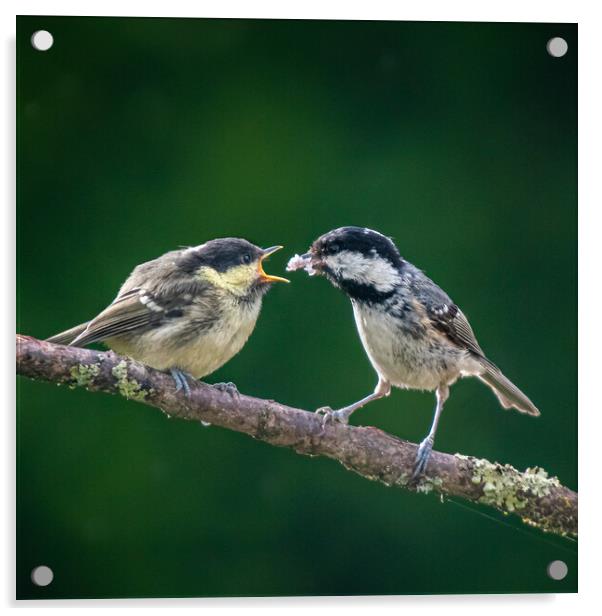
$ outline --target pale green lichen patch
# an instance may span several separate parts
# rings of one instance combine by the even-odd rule
[[[560,485],[559,480],[555,477],[549,477],[545,470],[537,467],[528,468],[523,474],[509,464],[493,463],[483,459],[470,458],[456,454],[459,459],[471,461],[473,473],[471,479],[472,483],[482,485],[482,494],[477,501],[506,511],[513,512],[524,508],[527,504],[529,497],[542,497],[548,495],[551,489]]]
[[[76,365],[78,366],[73,366],[70,370],[71,381],[69,386],[73,389],[77,387],[87,387],[91,385],[95,378],[99,373],[101,367],[97,364],[91,364],[87,365],[83,364]]]
[[[401,473],[395,482],[395,485],[402,487],[411,488],[415,489],[416,492],[424,494],[428,494],[434,490],[441,491],[443,484],[443,479],[439,477],[434,477],[422,476],[417,482],[413,480],[410,474],[405,473]]]
[[[122,360],[119,364],[112,369],[112,374],[116,379],[116,385],[120,394],[125,398],[137,401],[143,401],[149,393],[152,393],[152,390],[148,391],[144,390],[138,382],[137,380],[128,378],[128,370],[126,361]]]
[[[416,485],[416,492],[424,494],[428,494],[434,490],[440,490],[443,484],[443,480],[439,477],[434,477],[422,476],[419,481]]]
[[[405,473],[401,473],[401,474],[398,479],[397,478],[396,484],[400,486],[405,487],[410,483],[410,477],[409,475]]]
[[[577,521],[572,515],[560,515],[552,519],[544,517],[537,520],[524,516],[521,517],[522,521],[529,526],[535,527],[547,533],[553,533],[565,537],[577,537]]]

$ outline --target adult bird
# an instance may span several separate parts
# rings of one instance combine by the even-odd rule
[[[527,396],[515,386],[485,354],[480,346],[466,317],[448,295],[421,271],[402,257],[391,239],[371,229],[350,226],[336,229],[323,235],[313,242],[308,253],[292,257],[286,270],[306,269],[308,273],[322,275],[350,298],[357,328],[365,351],[378,376],[378,383],[373,393],[337,411],[325,406],[317,410],[325,414],[325,419],[347,423],[354,411],[370,402],[389,395],[392,385],[400,388],[435,391],[436,405],[430,431],[418,448],[413,477],[418,477],[425,469],[432,449],[441,413],[449,394],[449,387],[460,377],[475,376],[491,388],[504,408],[514,408],[523,413],[538,417],[539,411]]]

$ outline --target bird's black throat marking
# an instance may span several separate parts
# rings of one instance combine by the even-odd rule
[[[338,278],[335,284],[353,300],[370,304],[376,304],[381,303],[392,297],[395,292],[395,287],[388,291],[378,291],[373,285],[360,283],[352,279]]]

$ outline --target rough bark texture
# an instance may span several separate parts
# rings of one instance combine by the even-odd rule
[[[115,394],[158,408],[171,416],[189,420],[209,422],[214,425],[244,433],[273,445],[290,448],[301,454],[325,456],[339,461],[347,468],[368,479],[425,493],[431,491],[491,506],[501,511],[518,515],[525,522],[546,532],[570,536],[577,536],[577,493],[561,485],[557,478],[548,476],[542,469],[536,468],[521,472],[510,466],[458,454],[452,455],[433,451],[424,476],[417,484],[409,481],[418,445],[397,438],[376,428],[334,424],[323,425],[321,417],[311,412],[289,407],[276,402],[242,395],[233,395],[201,382],[191,383],[191,395],[189,399],[181,392],[176,392],[171,376],[114,353],[57,345],[17,334],[17,373],[32,379],[83,387],[89,390]]]

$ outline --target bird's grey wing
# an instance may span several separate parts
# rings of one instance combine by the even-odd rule
[[[541,415],[539,411],[530,399],[504,375],[496,365],[487,358],[477,341],[473,331],[466,317],[444,292],[431,281],[429,281],[428,293],[423,293],[420,300],[428,316],[435,328],[444,333],[449,340],[456,345],[470,352],[483,367],[484,371],[477,376],[494,391],[504,409],[514,407],[519,411],[535,416]]]
[[[415,292],[426,312],[428,318],[436,329],[445,334],[450,341],[456,345],[469,351],[480,358],[485,359],[485,356],[466,317],[455,303],[450,299],[448,295],[433,282],[427,278]]]
[[[178,255],[183,251],[172,251],[158,258],[136,266],[122,286],[115,300],[95,318],[47,339],[51,342],[76,346],[83,346],[136,330],[140,331],[160,325],[165,319],[181,317],[181,309],[190,302],[192,295],[203,295],[203,286],[196,281],[179,283],[175,275],[178,271],[175,265]],[[172,282],[169,293],[155,281],[168,280]]]
[[[445,332],[453,342],[467,349],[479,362],[484,370],[477,376],[492,389],[502,406],[507,409],[514,408],[522,412],[535,416],[539,416],[540,412],[530,399],[515,385],[510,381],[492,361],[487,358],[478,343],[470,325],[464,314],[456,307],[455,315],[446,321],[438,320],[440,330]]]
[[[89,322],[86,322],[81,324],[59,333],[52,336],[46,339],[47,341],[55,344],[66,345],[70,344],[74,340],[80,335],[84,332]]]
[[[485,355],[477,340],[473,331],[466,317],[456,305],[452,303],[451,305],[445,304],[433,309],[429,315],[433,323],[438,330],[443,332],[449,339],[457,345],[466,349],[481,359],[485,359]]]
[[[182,316],[184,307],[191,301],[176,297],[169,300],[154,295],[142,288],[134,288],[120,295],[104,310],[96,317],[90,321],[84,331],[71,342],[71,346],[83,346],[135,331],[141,332],[160,325],[167,320]]]

